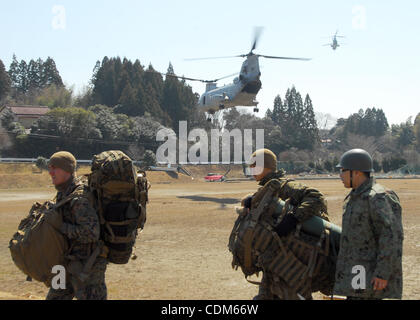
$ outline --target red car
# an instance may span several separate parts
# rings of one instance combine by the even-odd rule
[[[209,173],[205,178],[204,176],[205,181],[208,182],[221,182],[225,180],[225,176],[223,175],[213,173]]]

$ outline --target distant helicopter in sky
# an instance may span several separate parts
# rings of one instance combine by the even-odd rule
[[[336,35],[338,34],[338,29],[333,37],[332,42],[332,43],[325,44],[324,46],[331,46],[332,49],[335,50],[339,47],[340,47],[340,44],[338,44],[337,38],[345,38],[344,36],[340,36]]]
[[[256,49],[259,38],[261,34],[262,28],[255,28],[255,33],[253,43],[249,53],[232,56],[188,59],[185,60],[200,60],[215,59],[239,57],[246,58],[242,65],[239,76],[234,78],[233,83],[217,87],[217,82],[222,79],[237,75],[237,73],[228,76],[213,80],[206,80],[190,78],[167,74],[164,75],[192,81],[198,81],[206,83],[206,91],[200,97],[197,106],[197,108],[209,114],[208,121],[212,121],[211,117],[217,112],[221,110],[237,106],[252,107],[254,112],[259,112],[258,106],[259,102],[256,100],[256,96],[260,90],[262,85],[260,78],[261,74],[259,63],[259,57],[274,59],[299,60],[307,61],[312,59],[304,58],[282,57],[257,54],[253,52]]]

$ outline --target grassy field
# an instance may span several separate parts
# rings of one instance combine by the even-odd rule
[[[154,173],[149,176],[152,183],[147,224],[137,243],[135,250],[138,258],[125,265],[109,265],[106,275],[109,299],[250,299],[259,291],[256,286],[248,283],[241,272],[232,270],[231,265],[232,257],[227,248],[228,238],[236,217],[235,208],[244,196],[255,191],[256,182],[216,183],[204,183],[200,177],[193,180],[187,176],[176,179],[169,178],[165,173]],[[45,200],[53,197],[55,189],[50,187],[47,175],[43,186],[7,189],[0,190],[0,299],[44,299],[48,289],[42,284],[35,282],[26,282],[25,277],[13,263],[7,246],[20,221],[27,213],[33,202]],[[420,189],[420,180],[380,180],[379,182],[396,191],[401,199],[403,210],[403,221],[405,235],[403,261],[404,282],[403,299],[420,299],[420,213],[418,209]],[[347,192],[339,180],[301,181],[320,190],[327,196],[331,221],[341,226],[342,202]],[[36,174],[24,172],[25,182]],[[314,299],[322,299],[322,295],[316,292]]]

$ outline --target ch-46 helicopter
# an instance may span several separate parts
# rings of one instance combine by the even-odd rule
[[[345,38],[344,36],[340,36],[336,35],[338,34],[338,29],[333,37],[332,42],[332,43],[325,44],[324,46],[331,46],[332,49],[335,50],[339,47],[341,46],[338,43],[337,38]]]
[[[206,83],[206,91],[200,97],[196,107],[209,114],[208,121],[211,121],[211,116],[221,110],[237,106],[254,107],[254,112],[259,112],[258,106],[259,102],[255,99],[262,85],[260,78],[261,74],[259,63],[259,57],[274,59],[299,60],[307,61],[312,59],[303,58],[282,57],[257,54],[253,53],[256,48],[262,29],[256,27],[253,43],[249,53],[232,56],[204,58],[186,59],[187,60],[201,60],[227,58],[239,57],[246,58],[242,65],[239,76],[234,78],[233,83],[217,87],[217,81],[236,75],[238,73],[214,80],[205,80],[169,75],[179,78],[192,81],[198,81]]]

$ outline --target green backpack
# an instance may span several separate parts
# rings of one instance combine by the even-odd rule
[[[93,157],[91,170],[91,174],[88,175],[88,185],[91,201],[98,214],[101,226],[101,237],[108,251],[107,258],[109,262],[117,264],[126,264],[129,260],[132,254],[133,247],[138,233],[138,229],[143,229],[146,221],[146,205],[148,201],[148,192],[150,185],[147,179],[144,171],[136,171],[132,161],[127,155],[120,151],[107,151]]]
[[[71,196],[64,199],[58,203],[48,201],[42,204],[38,202],[34,203],[27,217],[21,220],[17,231],[13,236],[9,243],[9,247],[12,259],[15,264],[22,272],[28,276],[28,280],[36,280],[44,283],[47,287],[51,287],[51,281],[54,276],[52,272],[53,267],[59,265],[65,265],[65,257],[69,248],[68,243],[64,236],[53,227],[49,223],[45,222],[45,216],[73,199],[77,195],[76,193]],[[83,184],[80,188],[83,189]]]

